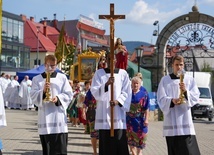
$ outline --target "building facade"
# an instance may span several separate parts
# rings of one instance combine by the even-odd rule
[[[30,60],[31,58],[30,64],[30,68],[34,68],[44,63],[44,59],[47,54],[54,54],[56,49],[56,45],[59,37],[59,31],[53,27],[49,26],[48,26],[46,21],[42,22],[42,23],[34,21],[34,18],[32,17],[28,18],[24,15],[21,15],[22,19],[24,22],[24,33],[25,31],[24,38],[24,44],[30,47]]]
[[[105,31],[102,24],[88,17],[81,15],[80,15],[78,19],[70,20],[58,21],[56,18],[56,14],[54,14],[54,19],[52,20],[47,20],[47,24],[51,26],[57,28],[55,29],[61,30],[63,24],[65,24],[65,30],[67,39],[74,44],[79,51],[86,50],[90,47],[93,49],[97,48],[102,49],[102,46],[105,50],[107,46],[108,48],[109,46],[109,42],[107,37],[105,37]],[[40,21],[41,23],[44,21]]]
[[[29,69],[30,67],[30,47],[24,45],[24,22],[23,22],[21,17],[17,15],[4,11],[2,13],[2,50],[0,64],[0,72],[5,72],[9,74],[14,75],[16,74],[16,71],[20,71]]]

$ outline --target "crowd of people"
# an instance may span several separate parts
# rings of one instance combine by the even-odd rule
[[[93,75],[92,79],[87,80],[83,83],[77,80],[69,81],[64,74],[56,72],[57,60],[54,55],[47,55],[44,60],[45,64],[45,72],[34,77],[31,81],[27,75],[19,85],[18,80],[18,76],[14,76],[10,82],[10,75],[2,74],[0,81],[1,94],[4,96],[4,107],[12,109],[31,109],[35,104],[38,108],[38,131],[42,147],[43,155],[66,155],[68,142],[68,119],[73,127],[78,127],[82,123],[84,127],[84,133],[90,134],[93,155],[109,155],[142,155],[145,147],[148,134],[150,98],[146,89],[143,85],[143,77],[141,73],[137,73],[131,80],[126,70],[127,66],[127,61],[119,61],[127,56],[127,51],[120,38],[115,48],[115,57],[113,61],[115,67],[113,69],[113,76],[111,75],[110,62],[110,53],[103,53],[98,64],[99,68]],[[180,56],[175,56],[173,60],[173,73],[162,78],[159,84],[157,95],[158,104],[164,115],[163,132],[165,136],[169,155],[178,155],[182,154],[187,155],[201,155],[198,147],[191,115],[191,107],[196,104],[199,96],[199,92],[193,78],[185,76],[184,81],[180,82],[177,76],[179,70],[184,69],[184,59]],[[181,90],[185,97],[185,104],[180,103],[179,92]],[[1,140],[0,142],[0,150],[1,148]]]
[[[32,110],[30,109],[34,108],[34,104],[32,102],[30,95],[32,81],[30,80],[28,75],[26,75],[22,81],[20,83],[18,82],[19,78],[17,75],[16,75],[11,78],[12,77],[8,74],[2,73],[0,79],[0,86],[2,90],[4,101],[4,106],[5,108],[21,110]]]
[[[25,110],[29,110],[33,108],[34,108],[34,106],[30,96],[31,86],[31,81],[27,75],[24,78],[21,82],[20,84],[18,81],[18,77],[17,75],[13,76],[13,79],[9,74],[3,73],[2,72],[0,79],[0,128],[3,127],[7,126],[6,120],[5,109],[10,109]],[[0,140],[0,155],[2,154],[2,151],[1,151],[3,147],[1,139]]]

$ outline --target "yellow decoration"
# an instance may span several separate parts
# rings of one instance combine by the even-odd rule
[[[102,50],[103,51],[100,51],[99,55],[100,53],[100,57],[106,57],[106,51]]]

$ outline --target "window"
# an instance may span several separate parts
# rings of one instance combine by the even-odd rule
[[[2,19],[2,39],[5,40],[14,42],[18,42],[23,43],[24,29],[24,25],[22,21],[19,21],[4,17]]]
[[[201,88],[199,87],[200,94],[200,98],[205,98],[210,99],[211,97],[210,90],[207,88]]]

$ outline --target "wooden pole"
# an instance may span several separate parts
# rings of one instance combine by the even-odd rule
[[[110,6],[110,15],[99,15],[99,19],[106,19],[110,21],[110,72],[111,72],[110,76],[113,77],[114,77],[114,29],[115,31],[114,26],[114,21],[118,19],[125,19],[125,15],[115,15],[114,12],[114,4],[111,3]],[[110,136],[113,137],[114,137],[114,106],[111,106],[111,129]],[[114,84],[111,84],[111,97],[110,101],[114,101]]]

